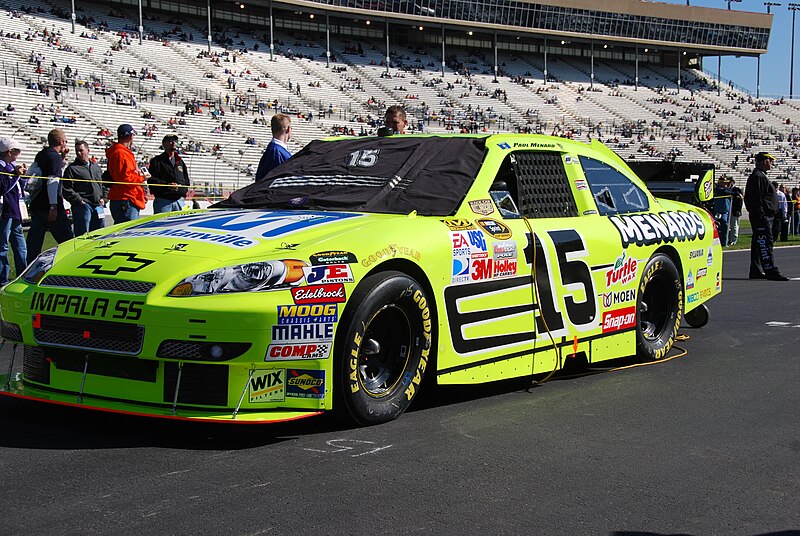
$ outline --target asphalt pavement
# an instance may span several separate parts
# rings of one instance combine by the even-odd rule
[[[487,386],[432,389],[396,422],[364,429],[341,428],[325,417],[286,425],[251,427],[158,422],[0,400],[0,535],[74,534],[113,535],[212,534],[488,534],[725,535],[800,534],[800,248],[776,249],[777,263],[793,282],[747,281],[749,252],[729,252],[724,255],[723,293],[709,304],[712,319],[704,329],[683,328],[685,356],[655,365],[564,377],[530,388],[528,381],[510,381]],[[0,371],[8,367],[8,352],[0,357]]]

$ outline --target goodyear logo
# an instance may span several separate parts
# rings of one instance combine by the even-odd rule
[[[334,303],[327,304],[295,305],[278,305],[278,324],[303,324],[334,323],[338,321],[338,306]]]
[[[324,398],[325,388],[325,372],[320,370],[299,370],[291,369],[288,371],[287,392],[287,397],[300,398]]]

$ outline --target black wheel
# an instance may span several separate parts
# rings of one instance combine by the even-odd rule
[[[685,314],[685,319],[691,328],[702,328],[709,322],[709,310],[704,303]]]
[[[335,404],[344,406],[346,416],[359,425],[373,425],[393,420],[405,411],[419,390],[425,372],[432,343],[432,324],[430,306],[424,289],[412,278],[400,272],[390,271],[373,275],[363,280],[351,297],[341,321],[336,343],[338,361],[335,365]]]
[[[672,260],[667,255],[657,254],[650,259],[645,267],[638,289],[637,308],[637,355],[643,360],[656,360],[664,357],[672,346],[680,326],[683,307],[683,286],[680,274]]]

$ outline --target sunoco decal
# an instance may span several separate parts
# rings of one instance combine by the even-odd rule
[[[285,369],[278,369],[276,370],[259,370],[255,371],[250,381],[249,388],[249,402],[254,403],[280,402],[285,400]]]
[[[293,398],[324,398],[325,394],[325,372],[320,370],[300,370],[290,369],[287,374],[288,375],[286,396]]]
[[[620,234],[623,248],[633,244],[641,246],[657,244],[676,240],[682,242],[688,240],[702,239],[705,235],[706,230],[701,216],[693,211],[671,211],[654,214],[620,215],[608,216]]]
[[[260,238],[274,238],[281,237],[314,227],[343,220],[363,216],[358,214],[327,212],[305,212],[301,214],[290,211],[269,211],[213,210],[202,214],[183,214],[170,216],[134,225],[124,230],[104,236],[103,240],[134,237],[157,236],[212,243],[238,249],[243,249],[255,246]]]

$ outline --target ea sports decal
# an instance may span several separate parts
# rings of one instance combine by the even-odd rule
[[[489,257],[487,241],[483,233],[477,230],[461,231],[451,232],[451,239],[453,256],[452,275],[452,283],[462,283],[491,278],[493,259]]]
[[[639,246],[657,244],[665,242],[669,243],[676,240],[680,242],[704,238],[706,231],[705,225],[700,215],[693,211],[670,211],[653,214],[619,215],[609,216],[610,221],[614,224],[620,235],[623,249],[634,243]]]
[[[249,402],[254,403],[279,402],[285,401],[285,387],[286,371],[283,369],[275,370],[255,370],[249,384]]]
[[[511,238],[512,232],[510,228],[500,221],[489,218],[475,219],[476,224],[487,233],[494,238],[501,240],[505,240]]]
[[[490,199],[482,199],[478,200],[470,201],[468,203],[471,209],[475,214],[484,215],[488,215],[494,213],[494,207]]]

